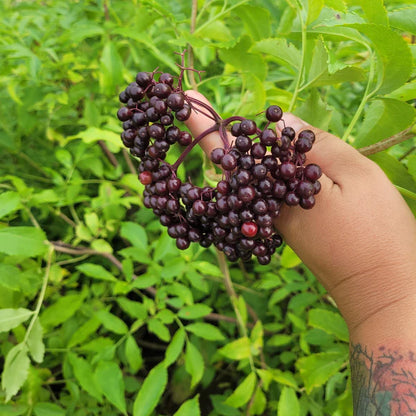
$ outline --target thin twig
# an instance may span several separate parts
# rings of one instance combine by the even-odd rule
[[[98,143],[101,148],[110,162],[114,167],[118,167],[119,164],[113,153],[111,152],[110,151],[107,146],[103,140],[98,140]]]
[[[126,149],[123,148],[122,150],[123,156],[127,164],[130,171],[134,176],[135,174],[136,176],[137,172],[136,168],[135,168],[130,156],[126,150]]]
[[[193,34],[195,30],[196,26],[197,13],[198,7],[198,0],[192,0],[191,16],[190,29],[190,33]],[[192,45],[188,43],[187,50],[188,48],[189,63],[189,67],[193,69],[194,67],[194,53]],[[194,71],[190,71],[188,72],[189,78],[189,80],[193,90],[196,91],[198,90],[197,84],[195,79],[195,75]]]
[[[385,150],[395,145],[405,141],[413,137],[415,135],[411,131],[413,127],[412,126],[390,137],[368,146],[358,149],[359,152],[365,156],[368,156]]]

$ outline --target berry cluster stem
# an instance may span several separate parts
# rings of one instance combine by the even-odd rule
[[[219,130],[219,126],[220,125],[216,124],[214,125],[203,132],[188,146],[185,149],[177,160],[172,166],[172,170],[176,171],[177,169],[195,145],[196,145],[204,138],[211,133],[212,133]]]

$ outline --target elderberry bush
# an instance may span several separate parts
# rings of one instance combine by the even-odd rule
[[[269,106],[265,112],[266,122],[261,130],[253,120],[237,116],[223,119],[210,107],[185,93],[182,88],[182,80],[185,69],[182,61],[180,76],[175,77],[167,73],[139,72],[135,80],[118,96],[123,105],[116,114],[123,123],[122,142],[139,161],[139,179],[144,186],[144,205],[156,214],[180,250],[188,248],[191,242],[198,242],[203,248],[214,244],[217,249],[223,251],[230,261],[243,260],[248,262],[255,254],[260,264],[268,264],[274,252],[282,243],[282,239],[273,226],[273,220],[278,216],[283,204],[310,209],[315,205],[315,196],[320,190],[321,168],[315,164],[305,165],[305,154],[311,149],[316,137],[311,130],[303,130],[297,135],[291,126],[285,126],[278,136],[274,124],[282,119],[282,109],[276,105]],[[178,166],[184,161],[190,150],[206,136],[214,131],[218,132],[223,145],[213,150],[210,156],[211,161],[222,169],[223,177],[215,187],[207,186],[201,187],[180,180],[177,175]],[[190,117],[192,109],[212,119],[212,126],[195,138],[177,122],[184,122]],[[172,166],[164,160],[170,147],[179,144],[182,148],[182,154]]]

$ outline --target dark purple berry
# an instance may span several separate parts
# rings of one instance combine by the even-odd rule
[[[278,106],[276,105],[271,105],[273,106],[269,106],[266,110],[266,117],[268,121],[274,122],[278,122],[282,117],[283,113],[282,109]]]

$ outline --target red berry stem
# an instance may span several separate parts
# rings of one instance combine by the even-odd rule
[[[212,133],[219,130],[219,125],[216,124],[211,127],[203,132],[198,136],[194,139],[192,143],[186,147],[180,156],[177,160],[172,166],[172,170],[177,171],[177,169],[195,145],[199,143],[202,139],[211,133]]]

